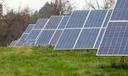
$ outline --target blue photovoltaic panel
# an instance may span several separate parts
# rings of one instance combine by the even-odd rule
[[[10,45],[10,47],[14,47],[17,42],[17,39],[16,41],[12,41]]]
[[[86,25],[85,23],[85,27],[101,27],[104,20],[106,16],[107,12],[107,10],[92,10],[90,14],[88,19],[87,20]]]
[[[38,19],[35,25],[34,29],[41,29],[45,27],[43,26],[47,23],[47,19]]]
[[[17,40],[16,46],[25,46],[23,45],[26,41],[27,36],[29,35],[24,33],[18,41]]]
[[[32,30],[35,25],[36,24],[29,24],[26,30],[25,29],[25,33],[28,33]]]
[[[67,22],[66,28],[79,28],[83,27],[83,25],[88,15],[89,11],[74,11],[71,16],[68,23]]]
[[[35,41],[26,41],[24,44],[24,46],[35,46]]]
[[[81,34],[79,39],[75,47],[75,49],[86,49],[84,48],[89,49],[93,48],[95,42],[98,34],[99,33],[99,29],[84,29]]]
[[[35,40],[39,34],[41,30],[35,30],[33,29],[29,34],[27,38],[25,39],[27,40],[31,40],[29,41],[34,40]]]
[[[56,30],[43,30],[41,33],[41,34],[36,43],[36,45],[49,45],[49,42],[55,31]]]
[[[61,23],[58,28],[59,29],[64,29],[68,20],[70,16],[64,16],[64,17]]]
[[[51,45],[55,45],[57,42],[62,32],[62,30],[57,30],[54,35],[50,43]]]
[[[107,25],[112,15],[112,10],[111,11],[110,9],[108,13],[105,21],[103,27],[107,27]]]
[[[65,29],[65,30],[60,38],[60,39],[56,46],[56,49],[58,50],[62,49],[60,50],[67,49],[72,49],[74,45],[80,31],[80,29]]]
[[[112,20],[128,20],[128,0],[117,0],[117,3],[113,13],[111,21]]]
[[[106,29],[101,29],[100,33],[96,42],[97,43],[93,45],[95,45],[94,48],[99,48],[100,43],[103,37],[105,30]]]
[[[107,29],[105,33],[105,35],[99,49],[97,53],[97,55],[102,56],[123,56],[127,55],[128,57],[128,23],[126,22],[110,22]]]
[[[111,20],[128,20],[128,9],[123,9],[121,10],[115,9]]]
[[[115,9],[127,9],[128,7],[128,0],[117,0],[117,1]]]
[[[55,29],[59,26],[58,25],[63,17],[61,16],[52,16],[49,20],[49,21],[46,26],[45,29]]]

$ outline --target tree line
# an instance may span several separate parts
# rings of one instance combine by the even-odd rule
[[[48,18],[53,15],[66,15],[71,13],[72,9],[72,7],[69,1],[67,0],[55,0],[51,2],[46,2],[44,6],[43,4],[43,7],[38,11],[33,12],[35,13],[31,13],[31,9],[27,7],[21,11],[16,12],[13,10],[8,11],[6,15],[1,18],[3,19],[0,19],[0,24],[1,22],[0,27],[0,46],[8,46],[13,40],[17,40],[19,37],[20,39],[20,37],[25,30],[29,24],[36,23],[37,19],[40,18]]]

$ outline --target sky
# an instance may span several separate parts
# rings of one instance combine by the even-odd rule
[[[53,0],[6,0],[4,4],[5,4],[6,8],[12,9],[11,8],[15,10],[22,9],[26,7],[30,7],[31,9],[35,11],[35,10],[39,10],[46,2],[46,1],[50,1],[49,2]],[[75,5],[75,9],[82,9],[84,5],[83,1],[84,3],[85,1],[84,0],[78,1],[80,0],[70,0],[70,1],[73,5],[74,7]]]
[[[16,11],[24,9],[26,7],[32,8],[30,9],[34,11],[37,10],[38,10],[47,2],[45,1],[49,1],[49,2],[53,0],[5,0],[4,4],[5,8],[4,6],[5,10],[3,11],[6,11],[8,9],[14,9]],[[75,6],[75,10],[79,10],[83,9],[86,4],[86,3],[85,0],[69,0],[70,2],[73,6],[74,8]],[[102,7],[103,1],[104,0],[98,0],[98,1],[101,5]],[[91,0],[86,0],[86,1],[90,1]],[[95,4],[95,3],[96,2],[92,3]],[[93,1],[95,0],[92,0]]]

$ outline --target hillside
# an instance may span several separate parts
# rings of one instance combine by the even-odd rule
[[[111,63],[118,62],[120,61],[120,57],[96,57],[95,55],[96,51],[94,50],[90,50],[68,51],[54,51],[52,47],[48,46],[49,47],[17,47],[19,48],[1,47],[0,50],[0,76],[128,76],[128,70],[126,69],[116,68],[112,68]],[[126,56],[126,61],[128,61],[127,57]]]

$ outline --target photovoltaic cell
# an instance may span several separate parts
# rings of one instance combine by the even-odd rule
[[[71,16],[68,23],[67,22],[66,28],[82,28],[83,25],[86,19],[89,12],[90,11],[74,11]]]
[[[24,33],[21,37],[16,44],[16,46],[25,46],[23,45],[26,41],[26,37],[27,39],[28,34]]]
[[[57,30],[54,35],[50,43],[52,45],[56,45],[57,42],[62,32],[62,30]]]
[[[56,31],[54,30],[43,30],[41,33],[40,37],[39,38],[36,43],[36,45],[49,45],[49,42],[51,38],[52,37],[54,32]]]
[[[35,25],[34,29],[40,29],[44,28],[44,26],[48,20],[46,19],[38,19]]]
[[[99,48],[100,43],[104,34],[105,30],[106,29],[101,29],[99,36],[96,42],[96,45],[94,42],[94,48]]]
[[[60,22],[62,18],[62,16],[53,16],[51,17],[50,17],[49,21],[46,26],[45,29],[55,29],[59,26],[58,25]]]
[[[117,0],[117,1],[115,9],[127,9],[128,7],[128,0]]]
[[[14,40],[16,41],[12,41],[10,44],[10,47],[14,47],[17,42],[17,40]]]
[[[107,29],[105,33],[105,35],[102,42],[101,43],[100,47],[97,53],[98,56],[127,56],[128,54],[128,29],[127,31],[128,27],[128,23],[126,22],[110,22]]]
[[[70,22],[72,20],[68,20],[70,21],[67,23],[67,27],[64,30],[55,48],[57,50],[63,50],[78,49],[97,49],[99,47],[99,43],[100,43],[102,36],[103,38],[104,30],[106,27],[110,18],[112,11],[110,10],[111,11],[107,10],[93,10],[89,13],[88,14],[88,18],[87,16],[85,20],[84,18],[85,22],[84,20],[82,27],[81,25],[82,24],[78,22],[77,24],[81,27],[79,27],[75,28],[77,27],[74,27],[74,24],[70,24],[71,27],[69,29],[68,25]],[[71,14],[75,16],[74,21],[74,23],[77,22],[77,19],[73,11],[73,14]],[[79,28],[79,32],[75,33],[71,33],[77,29],[78,30]],[[84,13],[82,12],[84,11],[79,11],[79,14],[81,14],[80,12]],[[71,32],[70,34],[66,31],[70,31]],[[72,17],[71,15],[70,19],[71,19]],[[87,10],[86,12],[88,12]],[[78,15],[77,13],[76,15]]]
[[[31,40],[29,41],[34,40],[35,40],[39,34],[41,30],[32,30],[26,39],[27,40]]]
[[[86,49],[84,48],[88,49],[86,48],[91,49],[92,48],[93,49],[94,44],[96,40],[97,36],[99,32],[99,29],[84,29],[81,34],[79,39],[75,47],[75,49]]]
[[[33,28],[34,28],[35,24],[29,24],[25,31],[21,36],[19,40],[16,42],[15,46],[25,46],[23,45],[26,41],[26,39],[29,34]]]
[[[32,30],[35,25],[36,24],[29,24],[26,30],[25,29],[25,33],[28,33]]]
[[[74,29],[76,30],[72,29],[65,29],[65,31],[64,31],[62,36],[60,38],[59,42],[57,44],[56,48],[57,50],[62,49],[60,50],[65,49],[72,49],[74,45],[80,31],[80,29]]]
[[[128,20],[128,16],[127,12],[128,14],[128,9],[116,10],[115,8],[114,13],[112,17],[112,20]]]
[[[112,15],[112,11],[114,10],[109,10],[109,13],[108,11],[107,17],[104,23],[103,27],[107,27],[107,25]]]
[[[86,23],[84,27],[101,27],[105,17],[106,17],[107,11],[108,10],[92,10]]]
[[[128,11],[128,0],[117,0],[117,3],[112,16],[111,20],[128,20],[128,13],[127,15]]]
[[[58,28],[59,29],[64,29],[67,22],[70,16],[64,16],[64,17],[61,23]]]

